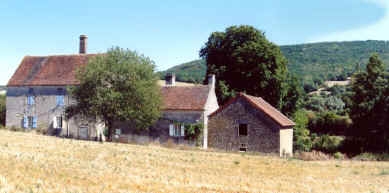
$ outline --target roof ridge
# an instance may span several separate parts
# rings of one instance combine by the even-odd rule
[[[41,56],[35,55],[25,55],[24,57],[36,58],[43,57],[52,57],[67,56],[87,56],[96,55],[105,54],[103,53],[91,53],[89,54],[61,54],[47,55],[43,56],[42,54]]]
[[[248,95],[244,93],[242,93],[242,97],[243,96],[248,100],[254,105],[259,108],[274,120],[283,126],[288,126],[293,124],[283,124],[278,120],[272,116],[271,117],[271,112],[268,111],[274,111],[279,114],[280,117],[289,121],[294,124],[293,121],[292,121],[280,111],[265,100],[261,97],[251,96],[253,95]],[[265,104],[269,109],[267,109],[257,104],[253,99],[255,99],[259,100]]]

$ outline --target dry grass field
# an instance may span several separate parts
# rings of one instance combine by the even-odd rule
[[[282,159],[276,157],[241,154],[169,149],[154,145],[146,146],[81,141],[37,135],[31,133],[13,132],[0,130],[0,192],[90,192],[94,193],[105,192],[223,192],[364,192],[389,192],[389,162],[326,161],[320,162],[306,162],[292,159],[288,160]]]

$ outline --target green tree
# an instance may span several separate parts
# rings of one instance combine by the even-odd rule
[[[90,60],[86,66],[78,70],[77,77],[80,82],[79,86],[73,87],[69,90],[71,94],[78,103],[66,109],[69,117],[80,114],[90,117],[97,117],[103,120],[108,128],[108,134],[109,140],[111,140],[114,121],[131,121],[135,128],[144,129],[148,127],[159,118],[160,114],[161,99],[159,87],[157,83],[158,77],[155,71],[155,64],[148,58],[131,51],[118,48],[112,48],[105,54],[98,55]]]
[[[200,51],[200,56],[206,60],[207,66],[206,77],[210,74],[215,74],[218,80],[216,90],[217,95],[221,103],[225,103],[229,98],[234,96],[238,92],[243,92],[253,95],[262,97],[271,104],[280,109],[290,110],[296,101],[294,97],[292,101],[288,101],[288,95],[296,95],[296,93],[289,92],[288,88],[295,88],[293,87],[288,87],[288,81],[287,61],[281,52],[278,46],[267,40],[263,32],[251,26],[233,26],[226,29],[225,32],[213,32],[210,36],[204,47]]]
[[[370,58],[365,72],[358,73],[354,76],[352,84],[352,94],[351,98],[352,104],[350,110],[350,116],[355,124],[350,134],[357,138],[365,141],[363,149],[373,151],[389,151],[389,143],[388,139],[389,129],[389,81],[387,73],[384,70],[384,65],[377,54],[373,54]]]
[[[296,125],[295,124],[293,135],[293,145],[295,150],[306,151],[310,151],[312,147],[312,141],[310,136],[310,132],[307,128],[309,120],[307,114],[305,110],[299,109],[301,110],[296,111],[293,116],[293,119]]]

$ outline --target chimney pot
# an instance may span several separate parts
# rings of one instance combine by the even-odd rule
[[[175,73],[167,73],[165,79],[165,85],[168,86],[175,86],[175,81],[176,83],[175,79],[176,79]]]
[[[82,54],[86,54],[87,50],[87,39],[88,39],[87,35],[80,35],[80,40],[79,53]]]

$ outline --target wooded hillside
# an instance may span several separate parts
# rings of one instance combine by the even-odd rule
[[[365,68],[368,59],[372,53],[377,52],[380,56],[384,63],[389,64],[389,41],[382,41],[371,40],[367,41],[333,42],[316,43],[293,45],[280,46],[282,52],[288,60],[288,69],[299,77],[300,77],[304,84],[319,84],[325,80],[342,80],[354,72]],[[175,72],[178,80],[188,82],[202,82],[204,78],[206,69],[205,61],[200,59],[175,66],[161,73],[162,78],[166,72]]]

